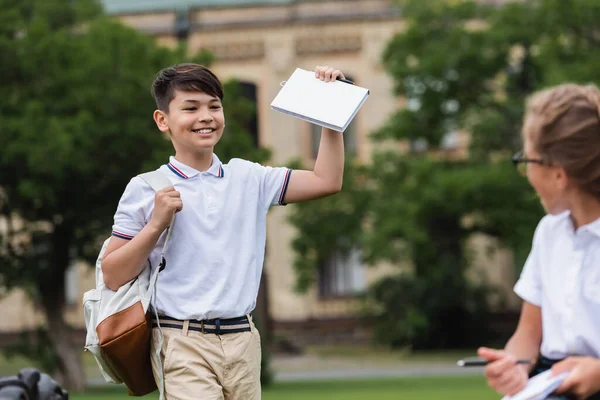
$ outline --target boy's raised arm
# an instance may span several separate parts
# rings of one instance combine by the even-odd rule
[[[295,170],[291,173],[289,182],[284,201],[286,203],[291,203],[305,201],[328,196],[339,192],[342,187],[344,164],[344,150],[342,133],[325,128],[323,128],[321,138],[318,155],[313,171],[301,170]]]
[[[343,133],[326,128],[323,128],[317,157],[313,171],[299,170],[294,170],[290,177],[288,186],[284,200],[285,203],[291,203],[305,201],[328,196],[339,192],[342,186],[344,165],[344,154]],[[325,66],[316,66],[315,73],[316,78],[326,82],[335,81],[338,77],[345,78],[342,72],[336,69]]]

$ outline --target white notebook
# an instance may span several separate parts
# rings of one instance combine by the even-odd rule
[[[552,377],[552,370],[548,370],[529,379],[525,388],[513,396],[504,396],[502,400],[542,400],[547,398],[564,380],[569,372],[565,372],[556,376]]]
[[[272,109],[310,122],[320,126],[326,127],[343,133],[366,100],[369,95],[369,90],[355,85],[337,80],[332,82],[325,82],[315,77],[314,71],[309,71],[297,68],[284,85],[270,105]]]

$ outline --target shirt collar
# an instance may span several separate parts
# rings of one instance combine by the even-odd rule
[[[589,232],[598,237],[600,237],[600,218],[597,219],[589,223],[579,227],[576,233],[573,229],[573,222],[571,218],[571,214],[569,210],[557,215],[567,221],[570,228],[570,233],[575,234],[582,232]]]
[[[582,228],[594,234],[595,236],[600,237],[600,218],[597,219],[581,227],[580,229]]]
[[[188,179],[194,177],[202,172],[188,166],[177,160],[176,160],[174,156],[170,156],[167,166],[169,170],[181,178]],[[220,178],[224,177],[224,173],[223,166],[221,162],[217,156],[213,152],[212,159],[212,163],[210,167],[206,172],[210,174]]]

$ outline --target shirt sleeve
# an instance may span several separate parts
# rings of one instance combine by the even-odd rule
[[[532,247],[522,271],[519,279],[514,287],[514,292],[522,299],[537,306],[541,306],[542,300],[542,289],[540,257],[540,251],[542,251],[540,244],[544,220],[542,219],[535,231]]]
[[[275,205],[286,205],[284,199],[288,186],[292,170],[284,167],[278,167],[260,166],[260,195],[261,203],[268,208],[269,207]]]
[[[129,240],[136,236],[147,223],[147,207],[149,203],[148,198],[150,197],[150,203],[153,199],[153,196],[147,194],[148,190],[152,191],[151,187],[146,188],[139,182],[139,178],[133,178],[127,186],[119,202],[114,218],[114,223],[112,231],[112,235],[118,237]]]

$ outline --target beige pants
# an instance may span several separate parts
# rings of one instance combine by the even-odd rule
[[[165,400],[259,400],[261,396],[260,374],[261,360],[260,334],[251,321],[252,331],[219,335],[186,330],[186,323],[184,329],[162,328],[164,339],[161,353],[165,382]],[[155,354],[159,336],[158,327],[152,330],[152,354]],[[158,362],[154,355],[152,364],[155,380],[157,376]]]

